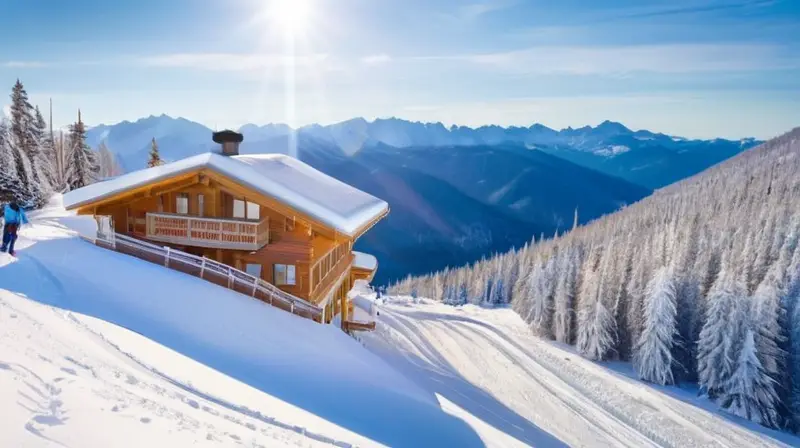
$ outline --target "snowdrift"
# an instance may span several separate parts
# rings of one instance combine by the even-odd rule
[[[128,329],[148,339],[162,351],[166,348],[230,377],[229,381],[252,387],[254,394],[269,401],[269,409],[259,409],[263,414],[284,417],[285,423],[315,434],[336,434],[332,439],[350,443],[398,446],[479,446],[483,444],[475,432],[461,420],[442,411],[435,396],[418,387],[336,328],[317,324],[201,280],[126,256],[93,246],[77,238],[74,228],[86,232],[90,218],[63,216],[56,204],[34,217],[34,224],[21,231],[18,260],[4,255],[0,262],[0,288],[48,306],[67,316],[83,315],[104,323],[101,334],[114,326]],[[194,381],[193,371],[172,371],[188,384]],[[171,368],[173,359],[166,357],[154,363],[159,370]],[[0,361],[7,355],[7,342],[0,346]],[[153,354],[148,350],[142,350],[141,357]]]

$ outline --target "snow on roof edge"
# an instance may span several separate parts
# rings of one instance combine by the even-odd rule
[[[362,269],[371,270],[376,270],[378,262],[376,257],[370,254],[362,252],[357,251],[353,251],[355,258],[353,263],[353,267]]]
[[[286,158],[292,160],[292,164],[307,170],[327,182],[334,181],[358,192],[371,200],[346,216],[321,203],[297,194],[288,186],[274,181],[244,161],[214,153],[205,153],[160,166],[137,171],[83,187],[65,194],[63,199],[65,208],[72,209],[94,202],[155,182],[199,169],[207,168],[233,179],[247,187],[278,200],[297,210],[345,234],[352,236],[363,227],[388,212],[389,207],[386,202],[323,173],[301,161],[279,154],[269,155],[276,159]]]

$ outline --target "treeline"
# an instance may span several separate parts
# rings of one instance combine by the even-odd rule
[[[9,117],[0,116],[0,203],[13,200],[30,209],[42,207],[54,192],[64,192],[84,186],[106,177],[121,174],[121,170],[112,153],[102,143],[96,152],[86,144],[86,127],[78,110],[77,121],[70,125],[66,132],[56,131],[45,120],[38,106],[33,106],[22,83],[18,80],[12,89]]]
[[[638,203],[558,237],[538,243],[461,268],[404,280],[391,287],[389,292],[437,298],[451,304],[511,304],[536,333],[546,338],[574,345],[579,353],[592,360],[630,360],[641,379],[662,385],[696,381],[703,394],[729,412],[773,428],[800,429],[800,166],[800,127],[709,170],[664,189]]]

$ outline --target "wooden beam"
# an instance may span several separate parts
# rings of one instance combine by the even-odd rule
[[[151,195],[158,194],[158,188],[164,188],[171,192],[170,185],[177,183],[181,183],[180,189],[186,187],[182,184],[189,179],[197,179],[197,171],[189,173],[185,173],[172,178],[162,180],[157,182],[121,192],[92,202],[88,202],[77,207],[78,214],[87,214],[93,206],[98,208],[103,207],[122,204],[149,197]]]

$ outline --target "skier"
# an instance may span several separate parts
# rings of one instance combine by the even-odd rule
[[[29,223],[23,209],[17,203],[12,201],[11,203],[5,205],[4,210],[4,223],[2,241],[2,247],[0,247],[0,252],[4,252],[8,251],[13,257],[15,254],[14,247],[17,237],[17,233],[21,225]]]

